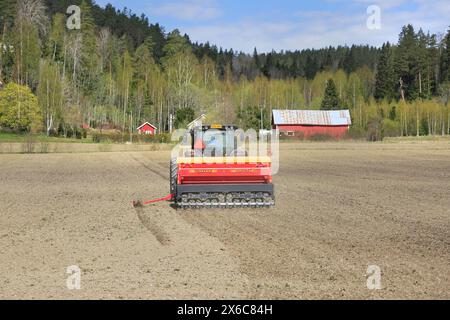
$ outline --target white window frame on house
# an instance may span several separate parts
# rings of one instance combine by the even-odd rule
[[[286,136],[290,137],[294,137],[295,136],[295,132],[293,131],[286,131]]]

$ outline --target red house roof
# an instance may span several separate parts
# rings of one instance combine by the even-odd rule
[[[143,128],[147,125],[153,127],[151,128],[157,129],[157,127],[148,122],[145,122],[145,123],[138,127],[137,130],[139,130]]]

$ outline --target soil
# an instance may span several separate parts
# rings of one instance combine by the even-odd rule
[[[376,144],[329,143],[283,144],[281,152],[280,171],[274,178],[277,205],[270,209],[212,209],[178,211],[168,203],[161,203],[138,209],[132,207],[132,200],[158,198],[168,194],[170,151],[67,154],[0,155],[0,299],[325,299],[450,299],[450,143],[429,142],[425,144],[408,143]],[[368,290],[366,269],[373,264],[381,268],[381,290]],[[67,266],[77,265],[81,270],[81,290],[67,290]]]

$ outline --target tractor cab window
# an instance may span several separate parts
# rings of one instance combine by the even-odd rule
[[[208,127],[202,127],[192,132],[193,136],[193,148],[195,156],[216,157],[222,157],[227,156],[227,152],[233,152],[236,147],[236,140],[234,134],[236,128],[232,127],[223,127],[219,129]]]
[[[220,131],[212,130],[204,133],[203,138],[203,140],[205,144],[204,155],[209,156],[217,157],[221,157],[224,156],[225,152],[226,140],[226,132],[224,131]]]

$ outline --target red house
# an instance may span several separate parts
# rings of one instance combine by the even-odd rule
[[[143,123],[141,126],[137,128],[137,130],[139,133],[140,134],[154,135],[156,132],[157,128],[153,125],[148,122]]]
[[[330,136],[338,139],[343,138],[348,131],[351,124],[351,119],[349,110],[332,111],[314,110],[273,110],[272,124],[274,129],[278,129],[281,136],[288,137],[306,139],[319,135]]]

